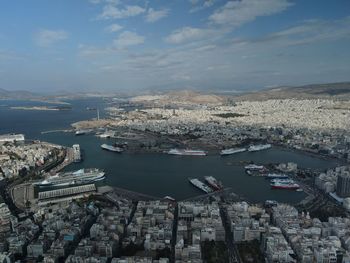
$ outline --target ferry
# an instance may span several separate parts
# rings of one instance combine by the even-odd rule
[[[214,191],[218,191],[223,189],[223,188],[220,182],[219,182],[212,176],[205,176],[204,178],[206,182]]]
[[[207,194],[212,192],[212,189],[201,181],[196,178],[190,178],[188,179],[190,183]]]
[[[271,148],[273,146],[270,144],[261,144],[259,145],[253,145],[248,148],[248,151],[251,152],[259,151]]]
[[[167,154],[172,155],[179,155],[196,156],[205,156],[207,153],[205,151],[201,150],[182,149],[170,149],[167,153]]]
[[[102,144],[101,147],[101,148],[105,150],[119,153],[123,152],[123,149],[119,147],[114,146],[106,144]]]
[[[223,156],[229,155],[237,153],[245,152],[248,149],[244,148],[232,148],[228,149],[225,149],[220,152],[220,155]]]
[[[283,179],[281,179],[275,178],[277,179],[273,179],[269,182],[274,183],[294,183],[295,181],[291,179],[287,178]]]
[[[265,169],[265,167],[261,165],[251,164],[247,165],[244,167],[246,170],[253,170],[258,171],[256,170],[261,170]]]
[[[74,162],[81,162],[82,160],[81,152],[80,147],[80,145],[79,144],[75,144],[72,146],[73,150],[73,156]]]
[[[91,131],[88,130],[76,130],[75,135],[78,136],[86,134],[87,133]]]
[[[289,177],[287,175],[283,174],[282,174],[271,173],[267,174],[266,178],[269,179],[289,179]]]
[[[87,184],[102,180],[105,178],[105,174],[102,170],[96,169],[82,169],[72,172],[68,172],[51,176],[44,180],[38,183],[33,184],[40,187],[40,188],[49,187],[59,187],[80,185]]]
[[[281,189],[292,190],[296,190],[300,188],[300,185],[299,185],[295,183],[291,183],[289,182],[285,183],[279,182],[275,182],[277,183],[272,183],[270,184],[272,189]]]

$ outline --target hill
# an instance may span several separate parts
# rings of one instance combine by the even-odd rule
[[[350,82],[342,82],[340,83],[315,84],[293,87],[281,87],[269,89],[262,90],[254,92],[242,94],[235,97],[235,100],[255,100],[282,99],[288,99],[292,98],[301,99],[318,99],[316,98],[324,99],[328,99],[330,98],[344,100],[350,100]]]
[[[159,105],[188,105],[192,104],[194,105],[198,104],[207,105],[220,105],[226,102],[227,98],[223,96],[214,95],[210,94],[204,94],[197,92],[186,90],[176,91],[171,92],[161,95],[155,95],[137,96],[132,98],[131,101],[139,103]]]

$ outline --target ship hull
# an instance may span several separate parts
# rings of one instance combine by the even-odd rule
[[[273,189],[277,189],[292,190],[296,190],[300,188],[299,186],[278,186],[272,185],[271,188]]]
[[[173,155],[188,156],[206,156],[206,152],[199,150],[190,150],[172,149],[167,152],[169,155]]]

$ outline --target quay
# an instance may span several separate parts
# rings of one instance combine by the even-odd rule
[[[96,186],[93,184],[87,184],[89,185],[85,185],[73,187],[59,189],[48,191],[43,192],[39,192],[38,199],[40,201],[48,199],[52,199],[57,198],[71,196],[73,195],[87,193],[96,192]]]

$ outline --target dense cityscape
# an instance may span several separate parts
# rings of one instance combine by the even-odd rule
[[[350,263],[350,0],[182,0],[170,1],[130,0],[83,0],[35,1],[3,0],[0,5],[0,263],[305,263]]]
[[[322,158],[339,160],[343,165],[321,171],[303,168],[292,162],[285,163],[245,164],[247,176],[271,176],[271,186],[279,184],[297,185],[297,189],[305,193],[306,197],[297,204],[287,204],[272,200],[262,200],[258,203],[252,203],[216,182],[215,176],[204,185],[200,180],[194,186],[202,190],[204,194],[185,200],[175,200],[171,195],[161,198],[147,195],[126,189],[100,184],[89,178],[97,173],[104,179],[104,172],[97,170],[56,173],[76,162],[85,162],[78,143],[69,147],[36,140],[27,140],[24,134],[9,134],[0,136],[1,145],[0,152],[2,186],[1,223],[1,256],[7,260],[37,260],[45,262],[287,262],[348,262],[350,258],[350,177],[349,164],[350,139],[348,127],[349,110],[338,105],[343,101],[323,100],[282,100],[227,102],[201,104],[188,102],[173,103],[165,108],[149,97],[135,97],[128,102],[107,99],[106,116],[73,123],[71,129],[53,132],[67,132],[75,136],[96,136],[102,140],[124,141],[114,146],[106,144],[108,152],[118,148],[119,154],[152,153],[172,154],[172,149],[177,149],[176,154],[185,154],[180,149],[201,149],[205,156],[188,158],[206,158],[205,155],[236,155],[243,151],[269,151],[269,147],[280,147]],[[290,116],[286,123],[284,115]]]

